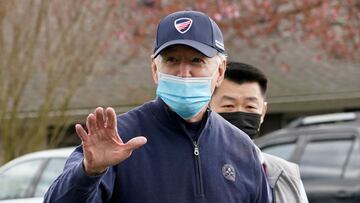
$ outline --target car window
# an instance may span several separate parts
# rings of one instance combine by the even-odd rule
[[[263,153],[264,152],[275,156],[282,158],[286,160],[290,160],[294,152],[295,148],[295,143],[286,143],[282,144],[278,144],[270,146],[267,146],[261,149]]]
[[[299,164],[300,166],[301,176],[303,180],[308,179],[314,180],[325,179],[336,179],[341,177],[342,171],[343,168],[352,145],[353,140],[349,139],[344,140],[333,140],[313,141],[308,143],[305,147],[303,155]]]
[[[34,196],[36,197],[40,197],[44,196],[47,190],[51,184],[61,173],[64,167],[66,161],[65,157],[64,159],[60,158],[59,158],[50,159],[42,174],[35,191]]]
[[[26,197],[27,193],[32,182],[39,171],[39,169],[44,162],[44,159],[37,159],[28,161],[20,163],[13,166],[0,175],[0,199],[9,199],[22,198]]]

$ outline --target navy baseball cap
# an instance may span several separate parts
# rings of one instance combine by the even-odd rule
[[[195,11],[180,11],[171,14],[167,16],[161,20],[158,26],[154,50],[153,55],[154,59],[162,51],[168,47],[174,45],[186,45],[191,47],[195,49],[203,54],[208,57],[213,57],[218,52],[224,53],[225,52],[222,32],[221,31],[218,26],[210,17],[203,13]]]

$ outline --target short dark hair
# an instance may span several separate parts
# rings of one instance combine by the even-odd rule
[[[256,82],[260,85],[261,91],[264,97],[266,95],[267,85],[267,78],[263,72],[259,69],[249,64],[236,62],[229,62],[228,61],[227,66],[225,73],[225,79],[227,79],[238,84],[242,84],[248,82]]]

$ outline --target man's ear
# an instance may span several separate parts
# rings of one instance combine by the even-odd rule
[[[216,87],[219,87],[224,79],[224,77],[226,69],[226,60],[223,60],[218,66],[218,77],[216,83]]]
[[[154,58],[152,58],[151,65],[152,77],[155,84],[158,85],[158,79],[157,68],[158,68],[157,66]]]
[[[265,115],[267,110],[267,102],[264,101],[263,105],[263,109],[261,113],[261,117],[260,124],[262,124],[264,120]]]

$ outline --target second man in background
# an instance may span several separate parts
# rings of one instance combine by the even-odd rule
[[[242,63],[230,62],[227,66],[223,83],[214,92],[210,105],[213,110],[217,112],[228,121],[246,133],[253,139],[258,133],[265,116],[267,108],[267,104],[265,100],[267,87],[267,78],[260,70],[248,64]],[[258,155],[263,164],[270,189],[269,193],[272,198],[271,202],[282,203],[307,203],[308,201],[300,176],[298,165],[294,164],[282,159],[262,152],[258,148]]]

